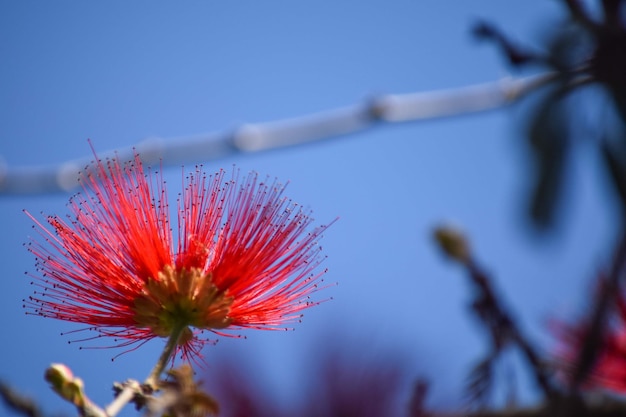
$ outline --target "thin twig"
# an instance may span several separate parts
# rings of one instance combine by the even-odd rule
[[[491,286],[489,278],[477,265],[474,261],[470,259],[466,266],[472,281],[479,290],[483,306],[489,310],[487,314],[493,321],[485,324],[491,327],[492,333],[504,334],[508,339],[516,344],[521,350],[533,371],[537,383],[542,390],[545,396],[549,399],[555,398],[557,394],[549,380],[544,367],[541,362],[540,357],[498,300]]]
[[[548,402],[552,403],[562,398],[550,382],[544,366],[542,364],[539,356],[508,313],[504,308],[492,288],[489,277],[478,265],[474,259],[469,241],[459,229],[451,226],[442,225],[434,229],[434,237],[440,248],[448,258],[458,263],[466,268],[472,282],[479,292],[473,304],[474,309],[491,333],[494,350],[498,351],[507,343],[513,342],[520,348],[533,372],[537,383],[542,390]]]
[[[16,391],[6,383],[0,381],[0,395],[9,408],[24,416],[31,417],[44,417],[39,407],[33,399],[27,397]]]

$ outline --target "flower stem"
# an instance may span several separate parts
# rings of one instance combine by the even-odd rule
[[[153,390],[157,388],[157,383],[161,374],[167,365],[175,351],[179,340],[186,326],[180,326],[174,328],[168,340],[164,349],[155,366],[148,377],[143,384],[150,386]]]
[[[152,390],[156,390],[158,381],[161,374],[167,365],[175,351],[179,340],[186,326],[180,326],[174,328],[166,344],[164,349],[155,366],[143,384],[149,386]],[[123,389],[109,406],[107,406],[104,412],[107,417],[113,417],[117,415],[121,409],[133,399],[136,394],[142,394],[142,389],[140,385],[137,381],[130,380],[126,383]]]

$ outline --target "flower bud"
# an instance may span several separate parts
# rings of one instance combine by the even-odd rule
[[[83,391],[84,385],[82,379],[75,377],[70,369],[66,366],[62,364],[53,364],[45,371],[45,378],[51,385],[54,391],[58,393],[61,397],[79,407],[83,406],[86,398]]]
[[[470,259],[470,250],[469,245],[465,237],[460,230],[450,226],[438,226],[434,232],[434,236],[441,250],[451,259],[464,264],[468,263]]]

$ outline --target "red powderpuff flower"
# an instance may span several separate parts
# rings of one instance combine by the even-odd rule
[[[255,172],[242,179],[237,172],[227,179],[224,170],[209,176],[199,167],[184,180],[184,190],[177,200],[177,241],[173,236],[165,182],[160,174],[145,173],[139,156],[123,165],[116,159],[96,162],[82,178],[84,192],[69,199],[70,214],[65,219],[51,215],[46,219],[52,230],[27,213],[35,222],[46,242],[32,240],[28,248],[37,258],[33,284],[40,288],[24,302],[28,313],[86,324],[101,335],[114,337],[118,346],[125,346],[159,337],[178,336],[178,348],[186,358],[197,356],[205,340],[198,337],[205,329],[221,335],[221,330],[244,328],[275,329],[298,320],[303,309],[319,303],[310,301],[325,271],[317,271],[322,258],[317,241],[327,226],[312,227],[310,213],[283,196],[284,186],[275,182],[261,182]]]
[[[612,391],[617,393],[626,394],[626,294],[621,293],[616,296],[616,308],[612,310],[603,335],[600,342],[600,347],[590,372],[583,383],[582,389],[591,390],[599,389]],[[559,345],[556,350],[557,364],[565,381],[569,383],[573,382],[573,373],[579,359],[580,352],[588,336],[590,330],[588,320],[579,323],[569,324],[562,322],[551,322],[551,328],[559,340]]]

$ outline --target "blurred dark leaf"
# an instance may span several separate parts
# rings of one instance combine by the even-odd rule
[[[535,108],[530,120],[528,130],[528,140],[531,148],[535,170],[531,193],[529,212],[532,223],[541,230],[546,230],[554,226],[556,213],[561,202],[569,152],[570,134],[569,115],[565,113],[563,105],[563,98],[565,87],[558,89],[547,95],[539,105]]]
[[[611,182],[621,203],[623,213],[626,213],[626,147],[625,142],[615,143],[611,143],[610,141],[604,140],[601,144],[601,148],[602,154],[609,176]]]
[[[530,220],[537,230],[544,232],[550,231],[556,225],[568,172],[568,162],[571,148],[581,131],[578,125],[580,117],[586,117],[583,106],[573,106],[568,93],[591,85],[602,86],[612,99],[615,111],[626,124],[626,0],[601,0],[600,16],[591,12],[589,5],[577,0],[567,0],[564,5],[569,9],[570,18],[554,24],[545,34],[541,53],[534,52],[511,41],[507,34],[492,24],[482,21],[474,25],[473,32],[476,37],[493,42],[500,50],[509,63],[516,67],[531,63],[543,65],[547,69],[561,75],[550,91],[540,91],[535,96],[536,101],[527,120],[527,137],[532,153],[532,172],[528,212]],[[624,171],[626,164],[626,135],[622,135],[624,146],[610,147],[604,142],[601,150],[613,185],[623,206],[625,199]],[[594,140],[607,134],[611,127],[604,123],[599,123],[586,133]]]

